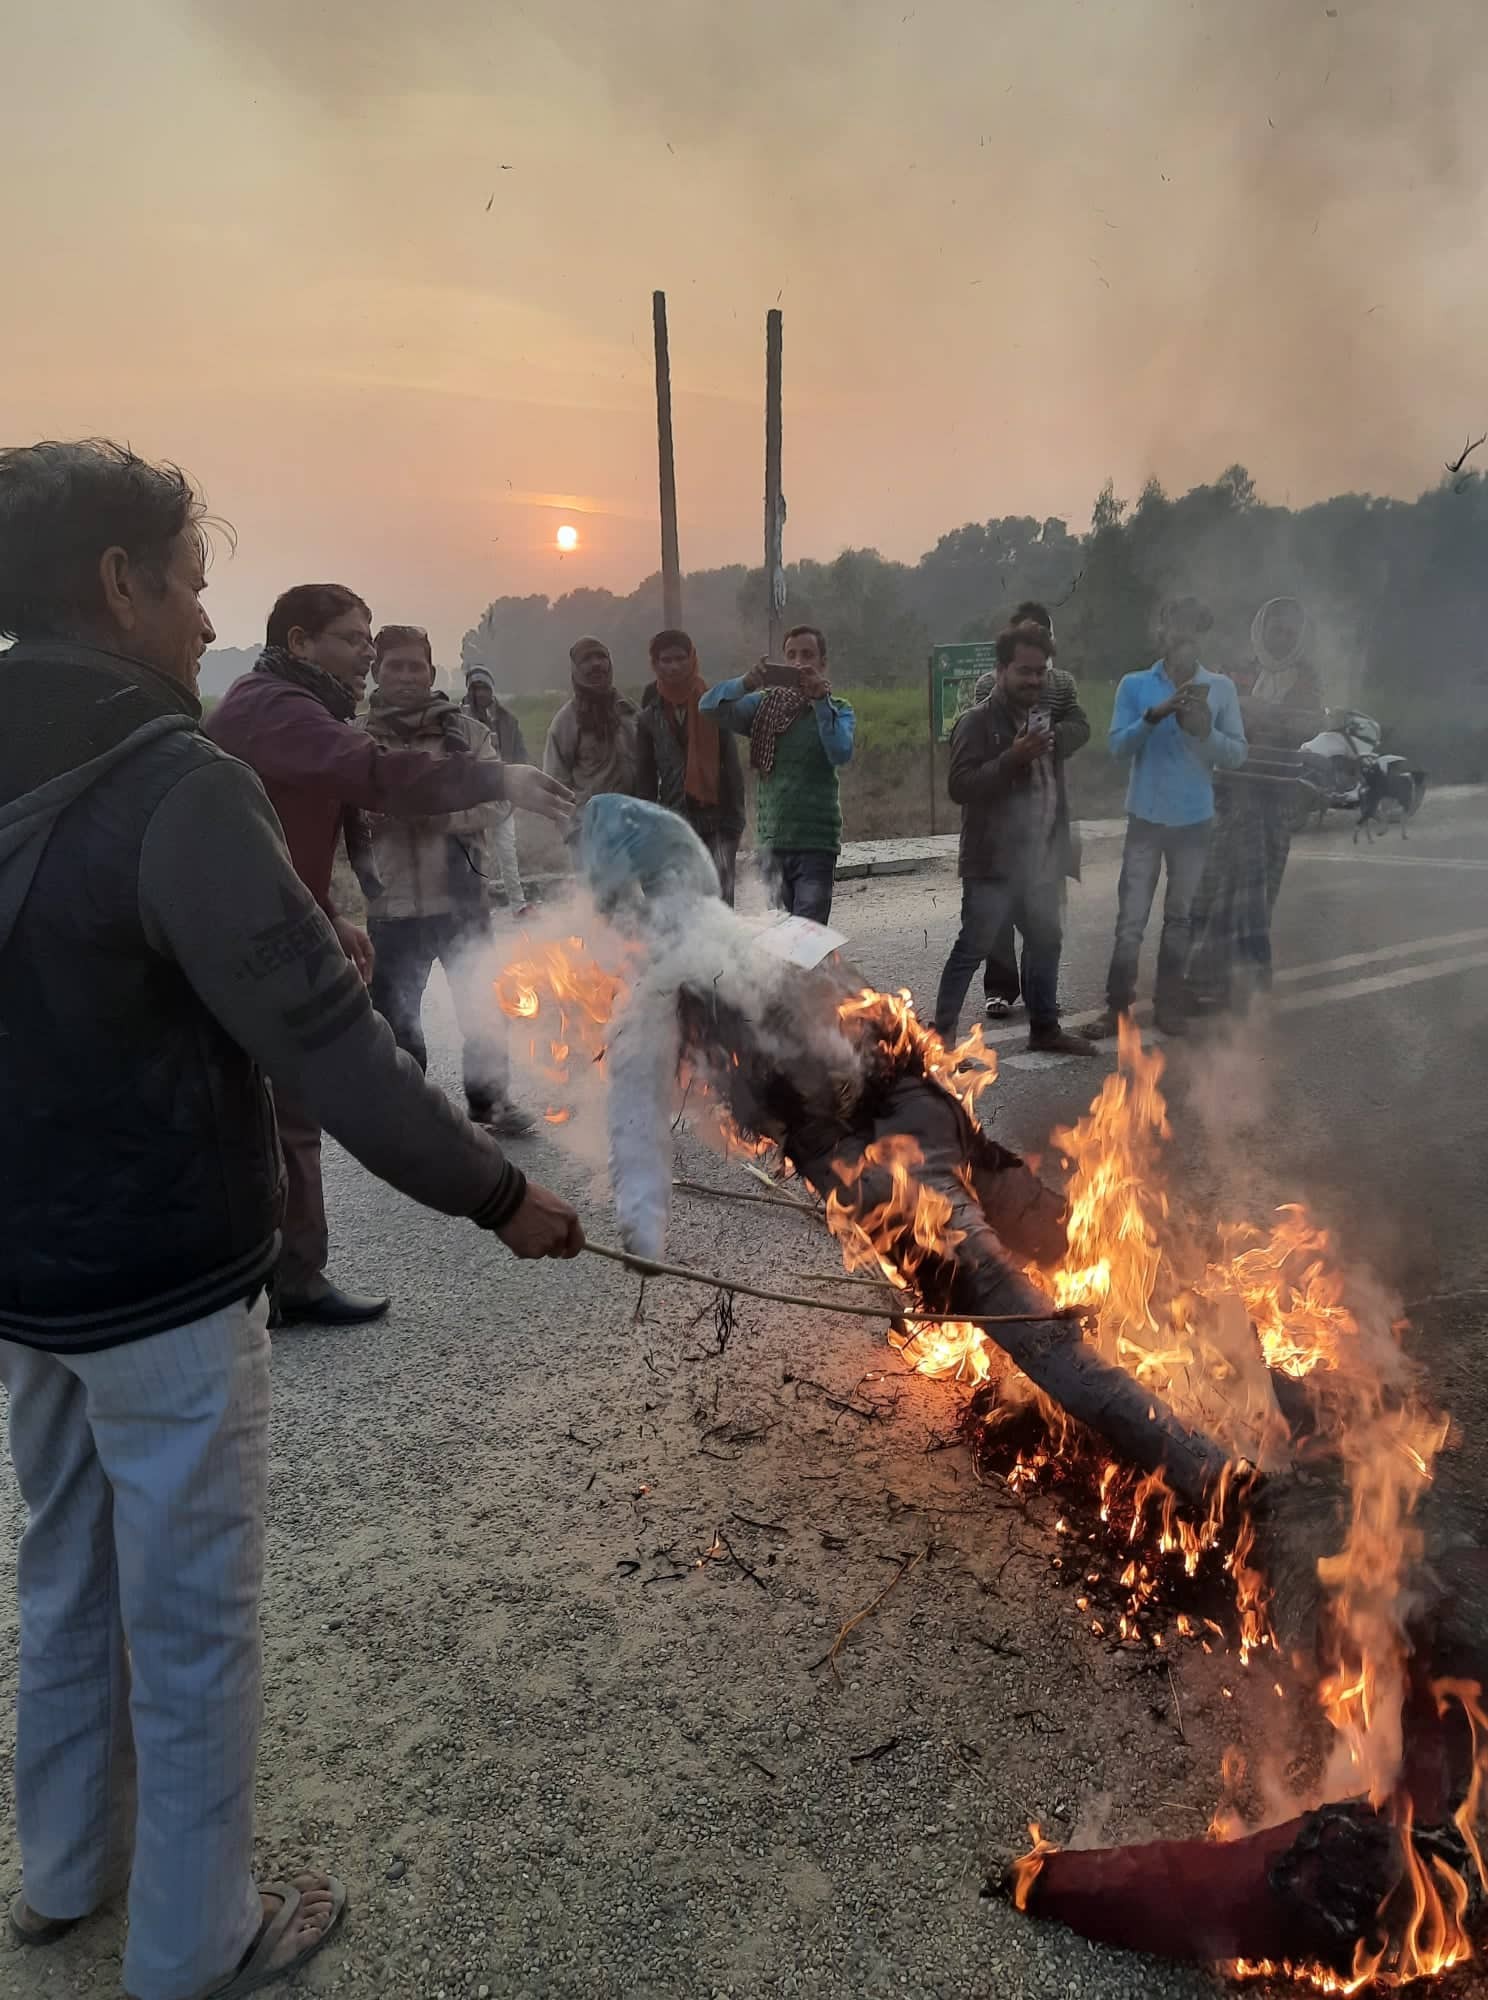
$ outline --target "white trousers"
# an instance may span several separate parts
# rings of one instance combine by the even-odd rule
[[[492,828],[495,855],[508,905],[508,914],[514,916],[527,900],[520,874],[515,817],[514,811],[508,811]]]
[[[59,1356],[0,1340],[0,1376],[8,1391],[11,1452],[29,1517],[18,1556],[20,1619],[16,1790],[25,1901],[46,1918],[81,1918],[129,1881],[129,1929],[122,1984],[133,2000],[187,2000],[228,1976],[248,1947],[262,1915],[251,1872],[254,1774],[262,1705],[259,1609],[263,1564],[270,1398],[266,1302],[262,1298],[158,1335],[90,1354]]]

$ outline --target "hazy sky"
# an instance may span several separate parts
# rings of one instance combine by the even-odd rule
[[[109,433],[186,464],[240,536],[209,598],[224,642],[256,642],[270,598],[288,582],[336,577],[364,591],[377,617],[429,624],[446,659],[491,596],[596,583],[627,590],[658,562],[650,292],[669,292],[684,566],[760,559],[763,317],[778,300],[785,312],[787,554],[829,556],[849,542],[912,560],[947,527],[1004,512],[1060,513],[1081,526],[1106,475],[1131,495],[1150,471],[1179,488],[1243,459],[1267,496],[1295,501],[1350,487],[1414,495],[1474,428],[1487,428],[1488,10],[1477,0],[477,0],[140,0],[102,11],[90,0],[9,1],[3,74],[5,309],[0,346],[7,437]],[[560,562],[552,535],[565,518],[581,527],[582,549]]]

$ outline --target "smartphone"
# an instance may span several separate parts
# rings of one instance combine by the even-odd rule
[[[793,689],[799,685],[799,670],[784,659],[767,658],[762,664],[764,668],[763,686],[767,688],[782,688]]]
[[[1052,727],[1051,711],[1044,704],[1036,704],[1028,710],[1027,729],[1029,734],[1036,735],[1047,733]]]

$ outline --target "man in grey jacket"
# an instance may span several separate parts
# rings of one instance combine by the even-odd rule
[[[1044,698],[1059,754],[1065,762],[1089,742],[1090,726],[1079,699],[1078,685],[1073,675],[1052,664],[1052,652],[1044,679]],[[1009,916],[986,962],[984,977],[985,1009],[988,1020],[997,1024],[1007,1021],[1022,996],[1022,979],[1014,922]],[[1008,622],[1014,628],[1025,623],[1035,624],[1046,634],[1052,647],[1054,640],[1052,615],[1044,604],[1032,599],[1021,602]],[[994,692],[998,675],[993,671],[981,676],[973,690],[977,704],[988,699]]]
[[[0,634],[17,640],[0,668],[0,1296],[0,1376],[8,1390],[11,1450],[29,1517],[18,1560],[21,1632],[15,1787],[25,1886],[9,1910],[15,1940],[33,1946],[61,1936],[129,1881],[129,1928],[122,1983],[133,2000],[224,1999],[284,1974],[323,1945],[344,1905],[342,1885],[322,1874],[259,1887],[251,1876],[253,1781],[262,1696],[259,1634],[269,1410],[265,1286],[276,1257],[282,1176],[265,1073],[284,1083],[364,1165],[418,1201],[495,1233],[519,1257],[573,1256],[584,1241],[572,1207],[522,1174],[398,1052],[324,912],[297,876],[259,779],[199,734],[198,658],[214,634],[200,602],[206,546],[200,506],[184,476],[112,445],[47,445],[0,451]]]

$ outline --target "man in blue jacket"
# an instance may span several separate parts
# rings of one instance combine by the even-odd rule
[[[1183,597],[1165,607],[1162,620],[1163,657],[1147,670],[1126,675],[1118,686],[1109,737],[1111,755],[1132,761],[1127,796],[1127,831],[1119,888],[1115,942],[1108,975],[1106,1012],[1082,1032],[1095,1041],[1113,1036],[1135,1000],[1140,949],[1161,872],[1166,871],[1166,890],[1155,989],[1155,1023],[1166,1035],[1184,1032],[1183,984],[1190,943],[1192,907],[1204,866],[1214,815],[1213,770],[1239,768],[1248,752],[1237,692],[1231,680],[1198,665],[1198,642],[1212,625],[1212,613],[1194,597]]]

